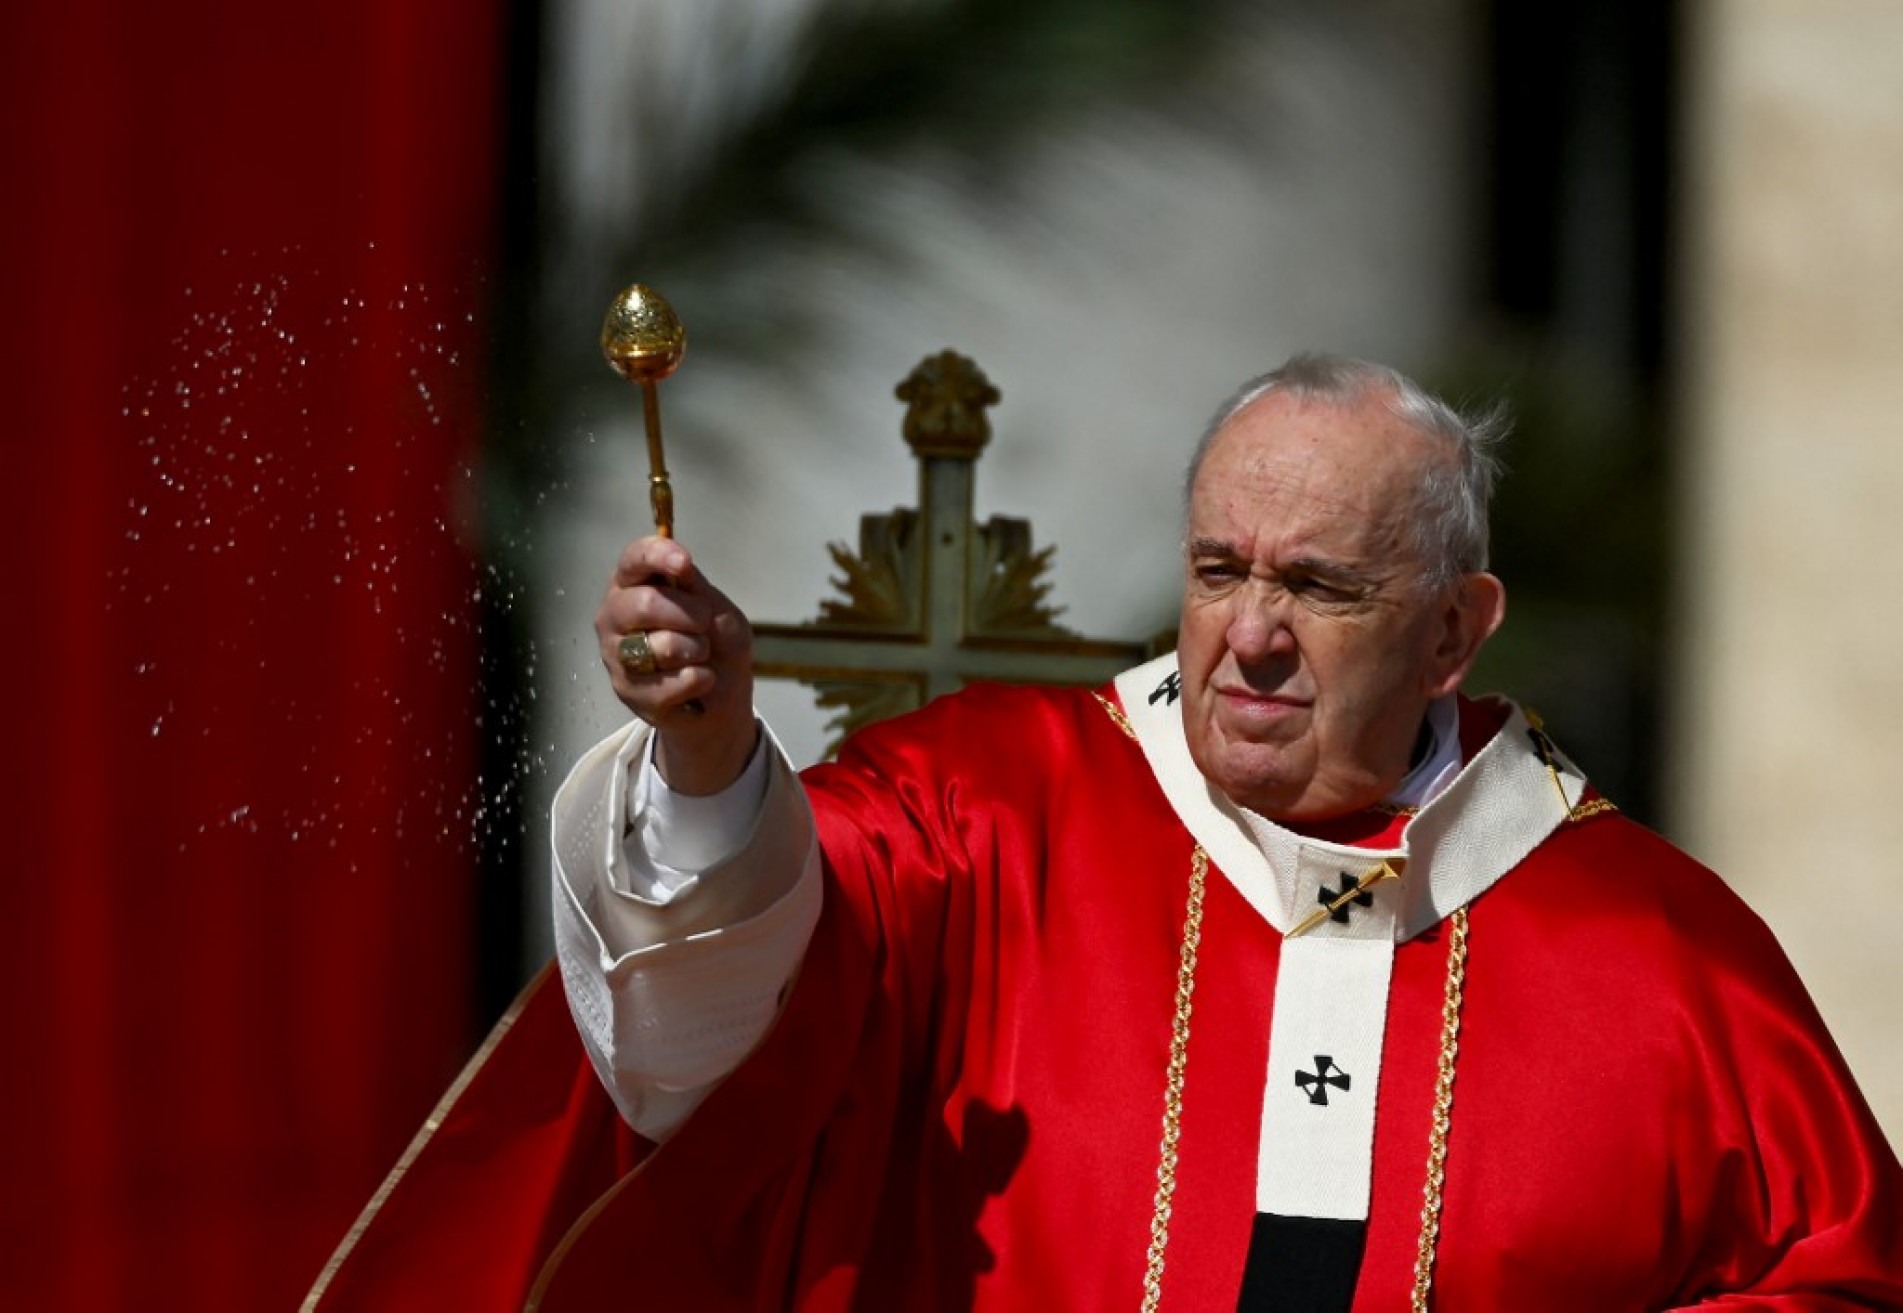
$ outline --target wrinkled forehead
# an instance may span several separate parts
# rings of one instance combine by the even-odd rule
[[[1247,512],[1256,501],[1264,513],[1324,512],[1384,524],[1408,518],[1417,507],[1431,466],[1454,458],[1445,439],[1426,433],[1394,412],[1380,393],[1366,393],[1347,401],[1308,399],[1273,391],[1235,413],[1211,439],[1191,489],[1191,521],[1223,510]]]

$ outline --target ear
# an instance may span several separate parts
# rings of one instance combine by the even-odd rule
[[[1439,617],[1440,628],[1427,672],[1427,695],[1434,699],[1455,691],[1465,678],[1485,641],[1497,630],[1504,619],[1506,606],[1504,584],[1489,572],[1466,573],[1451,589]]]

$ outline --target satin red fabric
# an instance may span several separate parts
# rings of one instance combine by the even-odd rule
[[[1139,751],[1088,694],[989,689],[939,702],[914,721],[862,733],[839,764],[808,773],[828,862],[827,912],[786,1015],[762,1048],[672,1141],[611,1191],[560,1246],[534,1297],[545,1310],[582,1310],[619,1296],[662,1308],[1101,1308],[1138,1302],[1149,1233],[1191,841],[1165,806]],[[1616,813],[1568,825],[1474,905],[1436,1290],[1439,1308],[1592,1311],[1679,1308],[1710,1300],[1764,1308],[1890,1307],[1902,1303],[1903,1176],[1797,980],[1763,926],[1709,873]],[[1254,1211],[1255,1148],[1279,940],[1215,871],[1208,883],[1163,1306],[1233,1308]],[[1448,946],[1438,931],[1398,949],[1376,1132],[1374,1193],[1356,1310],[1404,1308],[1413,1279]],[[417,1198],[372,1228],[448,1225]],[[599,1124],[605,1098],[575,1090],[588,1121]],[[356,1295],[324,1307],[401,1307]],[[541,1188],[525,1196],[524,1220],[551,1199]],[[511,1307],[516,1288],[469,1307]]]
[[[274,5],[225,0],[160,5],[110,0],[0,8],[0,249],[5,249],[5,477],[0,480],[7,853],[0,986],[0,1307],[32,1311],[291,1308],[481,1033],[472,1000],[479,717],[471,471],[485,419],[486,310],[494,271],[504,5],[448,0]]]

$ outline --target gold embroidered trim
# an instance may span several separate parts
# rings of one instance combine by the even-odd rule
[[[1123,733],[1133,741],[1137,741],[1138,736],[1133,726],[1121,708],[1099,693],[1093,693],[1093,696]]]
[[[1603,813],[1619,811],[1617,804],[1606,798],[1600,797],[1582,803],[1577,807],[1570,809],[1569,820],[1575,823]]]

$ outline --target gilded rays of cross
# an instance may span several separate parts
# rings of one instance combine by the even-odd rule
[[[920,464],[919,506],[862,518],[858,553],[834,542],[828,549],[844,576],[832,580],[845,598],[822,600],[820,618],[800,625],[755,625],[755,670],[761,676],[794,678],[818,690],[820,706],[832,711],[833,743],[864,724],[920,706],[930,698],[977,680],[1098,685],[1150,654],[1146,644],[1085,639],[1054,622],[1059,610],[1044,603],[1050,586],[1043,578],[1055,548],[1034,551],[1029,521],[996,516],[981,525],[973,523],[974,465],[991,432],[985,411],[1000,395],[971,360],[948,350],[925,359],[895,391],[907,407],[902,432]]]

